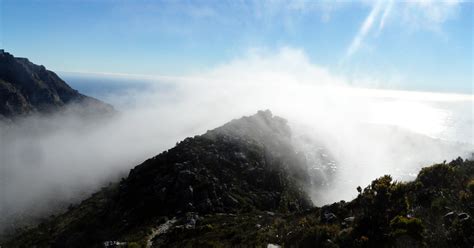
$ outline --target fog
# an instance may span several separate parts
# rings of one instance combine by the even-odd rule
[[[109,119],[84,119],[67,110],[48,117],[36,115],[24,118],[15,123],[2,123],[0,127],[1,198],[0,229],[5,229],[23,219],[54,213],[57,208],[82,199],[102,186],[127,174],[129,170],[146,159],[174,146],[176,142],[217,127],[235,118],[253,114],[262,109],[269,109],[276,115],[288,119],[293,131],[293,141],[296,149],[304,153],[311,168],[318,176],[314,186],[309,191],[315,204],[320,205],[340,200],[349,200],[357,194],[355,187],[368,185],[370,181],[384,174],[391,174],[398,180],[412,180],[421,166],[452,159],[458,156],[468,157],[473,150],[472,95],[450,94],[369,89],[350,86],[348,82],[355,82],[332,72],[327,68],[311,63],[302,50],[283,48],[274,53],[251,51],[241,57],[202,72],[178,77],[123,75],[93,75],[94,80],[109,80],[118,84],[139,81],[143,83],[143,87],[125,87],[113,91],[96,93],[96,97],[115,106],[120,113]],[[377,85],[384,82],[360,81],[360,85]]]

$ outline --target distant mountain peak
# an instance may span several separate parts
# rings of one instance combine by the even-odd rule
[[[31,62],[26,58],[15,57],[2,49],[0,51],[0,116],[11,118],[32,113],[49,113],[60,109],[69,104],[84,104],[88,109],[102,113],[113,112],[113,107],[96,99],[82,94],[72,88],[55,73],[46,69],[44,65],[37,65]]]

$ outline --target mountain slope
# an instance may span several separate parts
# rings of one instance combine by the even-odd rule
[[[36,245],[45,246],[50,245],[64,247],[83,247],[100,246],[105,240],[146,239],[148,231],[153,230],[166,218],[184,220],[190,215],[196,216],[220,213],[232,214],[247,213],[255,211],[272,211],[283,213],[306,210],[311,207],[311,203],[304,190],[309,180],[304,161],[295,152],[290,143],[291,134],[285,120],[274,116],[268,111],[261,111],[255,115],[235,120],[219,128],[209,131],[203,135],[185,139],[174,147],[132,169],[128,177],[119,183],[101,191],[63,215],[39,226],[36,230],[28,233],[21,238],[17,238],[18,243],[27,246]]]
[[[315,207],[309,210],[290,213],[255,212],[236,215],[212,215],[201,217],[193,228],[184,228],[178,223],[173,224],[167,231],[156,236],[153,240],[156,247],[265,247],[269,244],[277,244],[283,247],[430,247],[471,247],[474,243],[474,222],[472,218],[474,211],[474,162],[457,159],[448,164],[438,164],[422,169],[415,181],[405,183],[393,181],[390,176],[384,176],[377,179],[359,193],[356,199],[349,202],[342,201],[319,208]]]
[[[228,247],[266,247],[269,243],[292,247],[471,247],[474,242],[474,223],[472,219],[474,212],[474,162],[460,159],[422,169],[415,181],[406,183],[395,182],[387,175],[377,179],[364,189],[358,187],[359,195],[351,202],[339,202],[321,207],[312,207],[305,190],[309,183],[305,162],[293,149],[290,142],[291,134],[285,120],[274,116],[268,111],[260,111],[255,115],[235,120],[199,136],[185,139],[174,147],[132,169],[128,177],[101,190],[67,212],[33,228],[22,232],[3,245],[7,247]]]
[[[73,89],[53,72],[48,70],[43,66],[39,66],[32,63],[26,58],[18,58],[0,49],[0,115],[8,118],[30,113],[39,112],[46,113],[57,110],[68,104],[84,104],[89,108],[94,108],[96,111],[106,113],[114,110],[111,106],[93,98],[81,94],[76,90]]]
[[[236,120],[201,136],[185,139],[174,148],[148,161],[132,170],[129,176],[121,186],[121,198],[126,209],[139,207],[137,213],[146,214],[147,210],[164,215],[173,214],[179,211],[195,211],[203,213],[236,211],[246,208],[253,208],[270,210],[293,211],[309,206],[309,200],[305,199],[305,195],[300,184],[308,182],[307,174],[304,168],[304,161],[301,161],[291,146],[289,129],[284,120],[272,116],[269,111],[265,112],[260,111],[257,115]]]

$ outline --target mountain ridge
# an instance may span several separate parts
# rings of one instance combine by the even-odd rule
[[[3,243],[5,247],[228,247],[265,247],[271,243],[288,247],[421,247],[429,245],[435,247],[467,247],[474,242],[473,221],[471,217],[474,213],[474,162],[459,158],[449,163],[438,164],[422,169],[415,181],[405,183],[393,181],[389,175],[382,176],[363,189],[358,187],[359,195],[350,202],[341,201],[321,207],[313,207],[306,191],[308,181],[304,158],[294,151],[290,143],[291,132],[284,119],[272,115],[271,111],[260,111],[254,115],[234,120],[204,134],[184,139],[174,147],[151,158],[132,169],[127,177],[104,188],[63,214],[52,218],[36,227],[22,231],[10,240]]]
[[[76,104],[84,106],[88,109],[99,114],[110,113],[114,111],[112,106],[94,98],[82,94],[72,88],[55,73],[47,69],[42,65],[37,65],[31,62],[26,58],[16,57],[0,48],[0,117],[7,118],[13,118],[33,113],[51,113],[61,109],[68,105],[72,105]]]
[[[78,213],[76,208],[63,216],[79,214],[88,216],[84,224],[77,217],[75,222],[66,225],[65,230],[57,230],[49,237],[44,238],[54,240],[58,246],[75,246],[76,240],[82,240],[81,245],[90,246],[104,241],[97,238],[117,239],[121,235],[134,233],[145,226],[152,226],[164,218],[182,217],[190,213],[201,215],[219,213],[238,214],[242,212],[261,211],[272,211],[285,213],[309,209],[312,204],[305,190],[309,181],[303,162],[290,145],[290,131],[285,119],[274,117],[270,111],[259,111],[257,114],[232,121],[218,128],[208,131],[204,134],[185,139],[172,148],[146,161],[132,169],[127,178],[105,190],[107,196],[98,202],[94,209]],[[95,201],[94,196],[83,202]],[[86,230],[82,228],[85,223],[89,226]],[[70,232],[74,233],[73,237],[67,237]]]

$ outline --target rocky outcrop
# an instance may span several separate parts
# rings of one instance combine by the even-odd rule
[[[260,111],[258,114],[233,121],[204,135],[186,139],[173,148],[149,160],[133,169],[127,179],[122,182],[119,202],[122,208],[121,212],[135,217],[148,216],[152,213],[159,215],[173,215],[181,212],[194,211],[202,213],[221,212],[235,212],[253,209],[287,211],[303,210],[311,205],[304,189],[309,180],[304,161],[294,151],[290,143],[290,132],[285,120],[274,116],[268,111]]]
[[[52,71],[47,70],[44,66],[35,64],[24,58],[18,58],[0,49],[0,117],[6,118],[10,118],[26,114],[38,112],[43,113],[49,113],[57,110],[69,104],[84,104],[91,112],[104,113],[113,112],[113,107],[98,100],[81,94],[72,88]]]
[[[99,246],[107,241],[121,241],[126,236],[139,236],[148,243],[162,232],[162,225],[172,219],[175,224],[191,230],[207,215],[237,215],[259,211],[265,211],[269,213],[286,214],[308,209],[313,206],[305,190],[309,182],[305,161],[293,149],[290,142],[291,132],[284,119],[273,116],[270,111],[261,111],[254,115],[235,120],[219,128],[209,131],[202,135],[186,139],[178,143],[175,147],[156,156],[135,167],[125,179],[118,183],[104,189],[62,215],[17,238],[15,242],[28,246],[41,246],[46,244],[61,247],[88,247]]]

